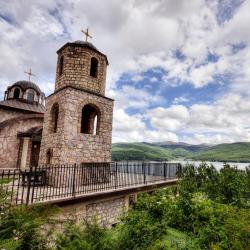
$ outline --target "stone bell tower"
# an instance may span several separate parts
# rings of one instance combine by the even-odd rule
[[[91,43],[82,41],[76,41],[64,44],[57,52],[58,56],[56,75],[55,91],[47,99],[46,110],[44,121],[39,164],[69,164],[89,162],[111,162],[111,157],[112,124],[113,108],[113,100],[105,96],[106,70],[108,63],[107,57],[102,53]]]

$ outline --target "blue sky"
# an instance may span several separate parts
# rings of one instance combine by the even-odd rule
[[[75,0],[52,0],[36,1],[26,0],[21,3],[17,0],[8,1],[0,0],[1,7],[0,12],[0,92],[1,96],[8,85],[25,78],[24,71],[31,67],[36,75],[34,80],[47,95],[53,92],[54,86],[56,58],[56,50],[68,41],[83,39],[81,29],[88,26],[94,38],[91,41],[97,48],[108,56],[110,64],[108,72],[106,95],[115,99],[113,141],[146,141],[150,142],[167,141],[183,141],[191,143],[219,143],[241,141],[250,141],[250,28],[250,0],[244,0],[165,0],[129,0],[125,2],[121,0]]]

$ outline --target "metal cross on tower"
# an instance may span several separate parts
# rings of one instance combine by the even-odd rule
[[[89,33],[88,27],[86,31],[82,30],[80,31],[85,34],[86,37],[85,40],[87,43],[88,38],[93,38]]]
[[[29,75],[29,82],[31,77],[32,76],[36,76],[32,73],[31,69],[30,67],[29,71],[27,71],[23,72]]]

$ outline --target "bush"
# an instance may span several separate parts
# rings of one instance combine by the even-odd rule
[[[19,249],[23,249],[27,250],[32,249],[47,249],[48,242],[45,234],[45,230],[41,230],[47,221],[49,216],[55,212],[56,210],[48,206],[35,206],[31,207],[23,206],[13,206],[8,202],[8,198],[5,193],[0,191],[1,208],[0,221],[0,249],[6,249],[10,250]]]
[[[249,189],[250,185],[250,171],[248,167],[245,172],[227,164],[218,172],[212,165],[207,165],[205,162],[198,167],[193,166],[195,165],[188,165],[184,167],[179,176],[182,180],[180,182],[180,193],[184,193],[203,192],[208,195],[209,198],[217,202],[225,204],[231,204],[240,207],[250,207],[249,200],[250,193]]]
[[[86,222],[77,223],[74,221],[70,221],[66,223],[66,224],[62,233],[57,234],[56,239],[55,245],[55,249],[62,250],[76,250],[80,249],[89,250],[112,250],[117,249],[117,238],[115,234],[114,229],[113,231],[99,227],[97,223],[95,222],[91,224]]]

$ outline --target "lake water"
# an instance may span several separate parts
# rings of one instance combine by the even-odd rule
[[[185,165],[186,163],[195,164],[193,165],[198,166],[203,162],[201,161],[191,161],[193,160],[185,161],[181,160],[177,160],[175,161],[171,161],[169,162],[178,163],[182,163],[180,164]],[[238,166],[236,167],[243,170],[248,166],[250,166],[250,163],[244,163],[230,162],[226,162],[232,166]],[[224,164],[224,162],[212,162],[206,161],[207,164],[211,164],[218,170],[222,168]]]

